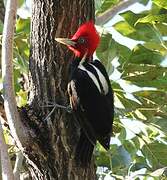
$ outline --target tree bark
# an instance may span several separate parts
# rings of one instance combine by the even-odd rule
[[[30,128],[34,130],[36,137],[34,137],[32,145],[26,148],[25,152],[33,180],[49,180],[53,179],[66,180],[92,180],[96,179],[95,170],[95,166],[93,162],[88,168],[77,167],[74,161],[73,155],[78,139],[78,126],[75,122],[73,115],[68,113],[61,109],[56,109],[52,115],[45,121],[43,121],[52,108],[45,107],[47,103],[50,102],[68,105],[68,99],[66,91],[68,79],[68,65],[73,56],[67,49],[61,45],[57,44],[54,40],[55,37],[69,37],[74,34],[79,25],[88,20],[93,19],[94,21],[94,0],[34,0],[32,4],[31,42],[30,73],[30,80],[31,88],[29,98],[29,107],[22,109],[22,119],[28,121]]]

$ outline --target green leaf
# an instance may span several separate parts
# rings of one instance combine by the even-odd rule
[[[123,143],[126,138],[126,132],[125,128],[122,128],[120,133],[118,137],[121,142]]]
[[[25,34],[25,33],[29,33],[30,31],[30,19],[23,19],[19,18],[16,23],[16,32],[19,33],[21,32]]]
[[[136,72],[133,74],[132,74],[129,76],[124,77],[124,79],[129,81],[133,84],[135,84],[140,87],[154,87],[158,89],[159,90],[164,91],[162,90],[167,90],[167,85],[166,87],[167,81],[167,75],[166,77],[167,72],[167,68],[157,67],[157,70],[156,68],[152,68],[152,70],[150,66],[150,71],[146,71],[145,73]]]
[[[143,97],[143,96],[150,99],[150,101],[154,101],[158,97],[161,102],[164,102],[162,100],[165,96],[164,91],[163,93],[163,88],[167,88],[166,86],[167,80],[166,76],[167,72],[167,68],[159,66],[153,65],[143,64],[137,65],[139,64],[132,64],[130,63],[125,66],[124,67],[122,77],[124,79],[131,82],[131,84],[135,84],[139,86],[140,87],[154,87],[158,88],[158,90],[150,91],[144,91],[137,93],[133,94],[138,96],[138,95]],[[156,95],[160,95],[158,96]]]
[[[163,36],[167,36],[167,24],[165,23],[157,23],[156,26],[162,37]]]
[[[143,101],[143,100],[148,101],[149,104],[156,109],[158,105],[158,109],[161,110],[161,109],[159,105],[163,106],[164,108],[166,104],[165,99],[165,98],[167,94],[165,91],[159,90],[142,90],[144,91],[139,91],[134,93],[136,97],[137,96],[140,97],[141,102],[145,103]]]
[[[124,21],[119,21],[121,22],[116,23],[114,26],[115,29],[123,35],[126,36],[130,36],[128,35],[132,34],[136,32],[135,28],[134,28],[128,24],[128,23]]]
[[[150,0],[141,0],[138,2],[144,5],[147,5],[149,1]]]
[[[153,169],[156,169],[161,166],[167,166],[167,145],[159,142],[157,141],[154,142],[143,146],[142,151],[142,152],[144,155],[148,160]]]
[[[146,13],[138,14],[136,14],[131,11],[127,11],[125,12],[120,14],[124,19],[126,21],[121,21],[115,24],[114,27],[115,29],[123,35],[133,39],[138,40],[148,41],[153,40],[160,41],[158,34],[157,36],[157,31],[149,24],[153,22],[159,22],[157,23],[156,24],[157,28],[160,32],[159,32],[160,34],[163,30],[163,34],[167,32],[164,26],[167,26],[163,24],[162,23],[163,21],[163,23],[167,21],[167,17],[166,13],[162,14],[163,13],[155,15]],[[159,25],[160,23],[161,23],[161,25]],[[159,26],[160,28],[157,27]]]
[[[18,0],[18,7],[20,8],[25,2],[25,0]]]
[[[97,154],[99,154],[96,158],[96,165],[99,166],[106,167],[110,168],[110,162],[109,157],[108,157],[106,152],[100,152]]]
[[[167,135],[167,123],[166,118],[167,120],[167,114],[165,119],[165,115],[164,118],[162,118],[158,117],[151,120],[150,123],[154,125],[152,126],[154,126],[160,130],[164,133],[165,133],[166,137]]]
[[[96,158],[96,162],[97,166],[108,167],[110,170],[110,154],[107,153],[102,146],[98,143],[96,146],[95,156]],[[117,148],[117,145],[113,145],[112,148],[114,148],[113,151]]]
[[[28,92],[22,90],[22,89],[18,92],[17,93],[17,97],[18,95],[17,99],[17,103],[18,107],[21,107],[26,105],[27,104],[27,100]]]
[[[159,52],[151,50],[146,48],[142,45],[137,45],[133,50],[131,56],[129,60],[129,62],[133,63],[148,64],[160,64],[164,58]]]
[[[134,162],[135,162],[131,168],[131,171],[134,172],[139,170],[143,168],[147,168],[148,169],[149,168],[147,164],[146,158],[142,156],[138,156],[138,155],[134,158]]]
[[[96,12],[96,15],[98,15],[106,11],[112,7],[120,2],[120,0],[111,0],[113,1],[109,0],[102,0],[101,2],[101,6],[99,1],[98,4],[98,8]]]
[[[15,92],[16,92],[20,91],[21,87],[20,81],[21,77],[21,74],[19,70],[18,69],[14,69],[14,82]]]
[[[153,2],[154,3],[160,7],[163,8],[167,9],[167,1],[165,0],[152,0]]]
[[[111,62],[116,56],[116,47],[115,49],[116,44],[114,40],[112,38],[111,34],[107,33],[103,33],[101,37],[100,45],[96,51],[97,57],[102,61],[106,68],[109,75],[113,72],[113,68]]]
[[[135,26],[129,24],[129,23],[125,21],[121,21],[117,23],[112,26],[120,33],[124,36],[126,36],[135,40],[142,41],[146,41],[155,40],[159,41],[159,37],[157,37],[156,33],[150,25],[146,24],[138,24]]]
[[[135,25],[138,23],[151,23],[152,24],[156,22],[156,23],[159,22],[167,22],[167,14],[154,15],[150,14],[142,18],[140,18],[136,21]]]
[[[166,49],[167,45],[166,47],[162,44],[160,43],[155,42],[157,41],[149,41],[151,42],[147,42],[142,45],[148,49],[150,49],[150,50],[159,52],[162,56],[165,56],[167,53],[167,47]],[[167,44],[167,43],[164,42],[164,44]]]
[[[137,136],[134,137],[130,140],[133,141],[134,145],[135,145],[136,149],[140,149],[140,144],[139,137]]]
[[[130,49],[125,46],[122,45],[116,42],[112,37],[112,35],[106,32],[102,34],[100,44],[96,51],[96,53],[98,57],[104,64],[106,68],[109,75],[113,72],[113,68],[111,62],[115,57],[119,57],[119,61],[125,61],[130,57],[131,53]]]
[[[143,64],[138,63],[140,64],[132,63],[128,63],[124,65],[121,70],[123,71],[122,75],[123,79],[125,75],[125,77],[128,76],[136,76],[144,74],[152,69],[155,69],[156,71],[157,66],[155,65],[145,64],[141,63]],[[157,67],[163,70],[165,69],[163,68],[162,68],[159,66]]]
[[[132,156],[136,154],[137,150],[137,149],[133,141],[131,140],[125,140],[123,144],[124,148],[128,151],[126,152],[130,152],[128,153]]]
[[[102,0],[95,0],[95,9],[97,12],[100,8],[102,3]]]
[[[116,45],[117,56],[119,57],[119,63],[120,61],[124,62],[128,60],[131,54],[131,50],[127,47],[118,43]]]
[[[116,152],[112,155],[112,160],[111,158],[112,162],[112,168],[114,174],[114,172],[118,173],[116,172],[120,169],[127,169],[129,167],[131,160],[130,154],[127,152],[123,146],[119,146]],[[111,150],[113,153],[112,149]]]
[[[3,24],[0,20],[0,34],[2,34],[3,30]]]
[[[122,92],[115,92],[115,96],[116,98],[117,97],[116,99],[115,97],[116,104],[117,104],[117,98],[118,98],[118,100],[121,102],[119,102],[123,107],[121,108],[126,109],[124,111],[124,114],[126,112],[127,114],[130,110],[134,110],[139,107],[140,107],[140,104],[133,100],[129,99],[128,100],[125,96],[126,94]],[[120,108],[122,107],[118,107]]]
[[[131,26],[134,27],[136,22],[137,22],[138,19],[145,17],[146,14],[136,14],[133,12],[129,10],[129,11],[124,12],[119,14],[119,15],[123,17],[126,22]]]
[[[136,114],[138,119],[145,120],[147,120],[146,116],[144,116],[144,114],[140,111],[137,109],[136,108],[135,114]]]

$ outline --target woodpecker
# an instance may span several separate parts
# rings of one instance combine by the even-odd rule
[[[67,89],[70,101],[70,105],[78,122],[80,126],[80,135],[78,143],[76,147],[75,155],[75,159],[78,164],[82,166],[87,166],[90,164],[93,152],[95,146],[97,141],[107,150],[109,150],[110,144],[110,139],[112,131],[112,127],[114,115],[113,95],[113,91],[111,87],[109,78],[104,66],[99,60],[93,60],[93,54],[97,47],[99,43],[100,39],[99,35],[96,30],[93,21],[88,21],[81,25],[71,39],[65,38],[55,38],[56,41],[65,45],[75,54],[75,58],[70,62],[69,73],[69,81]]]

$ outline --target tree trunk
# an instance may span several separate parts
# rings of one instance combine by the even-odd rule
[[[76,30],[80,24],[90,19],[94,19],[94,0],[34,0],[32,4],[31,48],[30,67],[30,80],[31,88],[29,98],[29,107],[22,110],[22,114],[27,121],[30,127],[34,130],[35,136],[30,147],[27,147],[25,153],[28,160],[29,166],[33,180],[49,180],[53,179],[66,180],[92,180],[96,179],[94,162],[87,168],[76,167],[73,156],[78,139],[78,126],[73,118],[73,115],[66,112],[62,109],[57,109],[44,121],[48,114],[53,109],[45,106],[50,102],[68,106],[68,99],[66,91],[68,79],[68,65],[73,55],[67,49],[61,45],[57,44],[54,40],[55,37],[70,37]],[[27,114],[25,117],[25,111]]]

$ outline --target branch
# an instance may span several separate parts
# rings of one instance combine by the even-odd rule
[[[1,120],[3,120],[3,119],[0,115],[0,155],[1,159],[2,175],[2,179],[6,180],[10,179],[8,180],[14,180],[14,177],[12,167],[8,153],[8,149],[4,139],[2,126],[1,124]]]
[[[13,84],[14,84],[13,79],[13,61],[12,63],[13,57],[13,40],[14,32],[16,17],[17,4],[17,0],[8,0],[7,3],[6,9],[4,26],[2,42],[2,76],[3,82],[4,102],[4,106],[11,133],[15,140],[19,148],[22,150],[25,143],[28,144],[28,132],[23,125],[20,119],[20,117],[17,109],[15,95]]]
[[[100,15],[96,18],[96,24],[98,25],[102,25],[104,24],[113,18],[116,14],[132,5],[140,1],[141,0],[129,0],[125,1],[122,1],[113,7],[112,7],[105,12]]]
[[[21,151],[20,151],[16,153],[16,159],[15,166],[13,171],[15,179],[16,180],[20,180],[20,170],[22,166],[23,160],[23,155]]]

